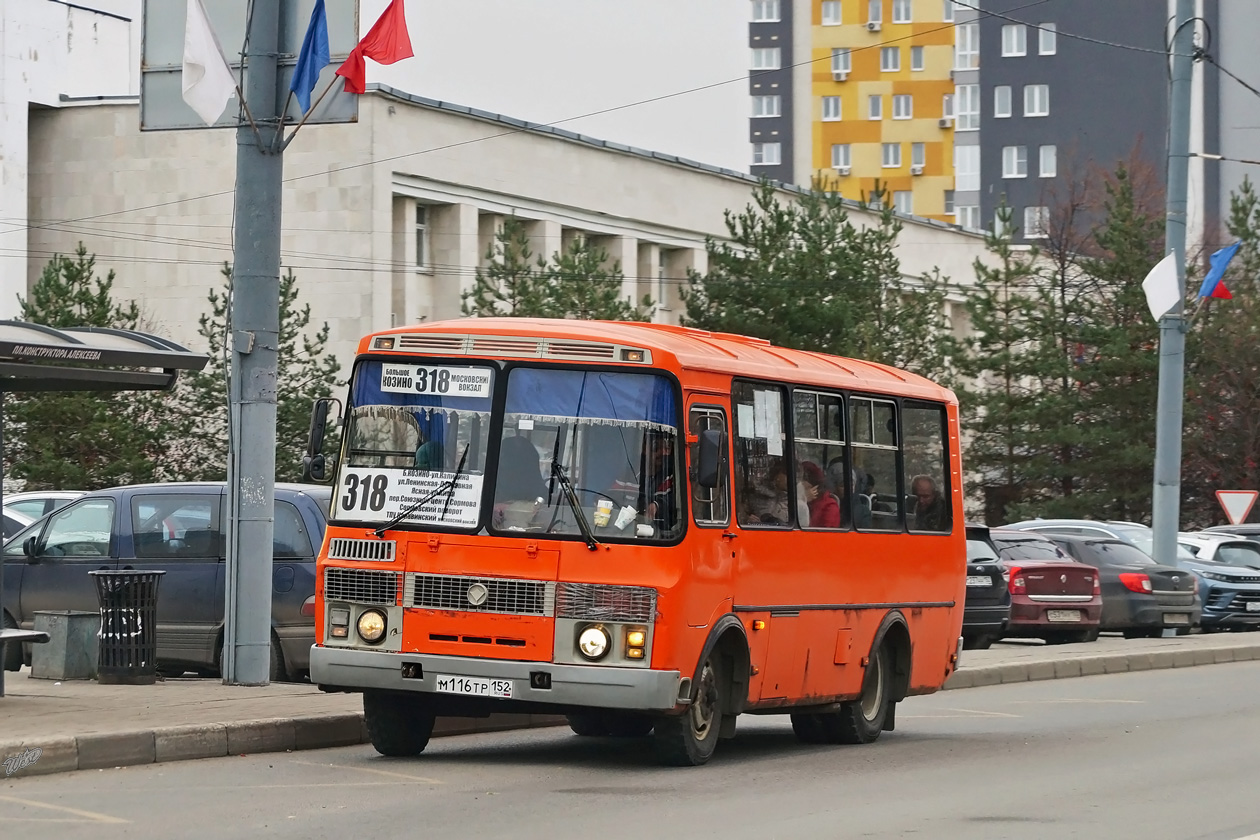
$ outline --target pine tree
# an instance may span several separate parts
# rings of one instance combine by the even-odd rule
[[[316,398],[332,396],[339,384],[340,363],[327,350],[329,327],[326,322],[311,335],[309,304],[299,307],[296,277],[291,269],[279,279],[280,325],[277,365],[276,481],[300,481],[301,459],[306,450],[312,404]],[[199,333],[207,343],[210,361],[204,370],[186,377],[179,389],[177,403],[185,410],[178,462],[169,469],[182,480],[224,480],[227,469],[229,359],[223,350],[230,308],[231,268],[226,263],[221,272],[226,280],[222,292],[209,292],[210,312],[199,317]]]
[[[550,260],[541,256],[534,258],[524,221],[508,216],[487,250],[485,269],[477,269],[474,287],[463,294],[462,311],[466,316],[485,317],[505,316],[639,321],[650,320],[654,306],[646,295],[637,305],[621,297],[624,276],[619,262],[611,264],[606,250],[593,244],[585,237],[576,237],[564,251],[554,254]]]
[[[10,394],[5,402],[6,475],[23,482],[26,489],[94,489],[153,480],[164,450],[163,442],[170,425],[158,408],[161,398],[149,392],[60,392]],[[135,301],[116,303],[111,292],[116,273],[111,270],[103,279],[96,274],[95,259],[80,242],[73,258],[58,254],[48,263],[26,299],[19,298],[21,320],[57,328],[89,326],[136,330],[140,326],[141,313]]]
[[[932,378],[945,375],[953,346],[944,321],[945,280],[935,273],[909,281],[902,275],[895,248],[901,225],[890,208],[880,209],[870,225],[853,224],[841,195],[819,189],[810,190],[788,205],[780,201],[775,187],[765,180],[754,189],[751,203],[741,211],[724,214],[730,241],[707,240],[708,270],[703,274],[689,272],[689,287],[681,292],[687,309],[686,324],[699,328],[761,337],[779,345],[870,360],[907,368]]]

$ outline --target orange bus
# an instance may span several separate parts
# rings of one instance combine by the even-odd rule
[[[499,711],[565,714],[577,735],[649,736],[664,764],[699,765],[709,760],[719,739],[733,737],[738,715],[789,713],[798,739],[814,743],[869,743],[893,728],[896,704],[907,696],[938,691],[957,664],[964,597],[965,557],[957,401],[948,389],[889,366],[772,346],[760,339],[654,324],[500,318],[436,322],[370,334],[359,345],[343,412],[337,459],[308,455],[312,477],[335,482],[330,520],[319,558],[311,680],[329,691],[362,692],[369,740],[385,756],[413,755],[425,750],[437,716],[485,716]],[[320,452],[331,401],[316,405],[309,453]]]

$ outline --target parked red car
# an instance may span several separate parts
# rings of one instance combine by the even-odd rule
[[[1011,618],[1003,636],[1040,638],[1051,644],[1094,641],[1098,638],[1102,607],[1101,589],[1098,571],[1095,567],[1076,562],[1047,537],[1028,531],[994,529],[990,530],[991,539],[998,552],[1000,561],[1008,571],[1011,596]]]

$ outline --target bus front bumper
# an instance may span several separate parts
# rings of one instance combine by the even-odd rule
[[[437,681],[438,675],[512,681],[512,699],[504,703],[535,703],[541,705],[636,710],[669,711],[688,702],[689,680],[684,681],[678,671],[527,662],[312,646],[310,657],[310,678],[312,683],[347,690],[379,689],[439,695]],[[456,701],[461,695],[442,692],[439,696]],[[547,682],[551,688],[535,687]]]

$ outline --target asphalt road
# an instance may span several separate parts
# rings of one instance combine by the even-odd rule
[[[435,739],[422,757],[403,760],[381,759],[369,746],[184,762],[0,781],[0,821],[5,837],[78,838],[327,838],[367,840],[401,837],[444,838],[736,838],[1139,838],[1143,840],[1260,837],[1256,784],[1260,777],[1260,662],[956,690],[908,701],[899,708],[897,731],[866,747],[805,747],[796,742],[785,717],[742,717],[737,739],[722,743],[707,768],[657,768],[645,742],[577,738],[563,728]]]

